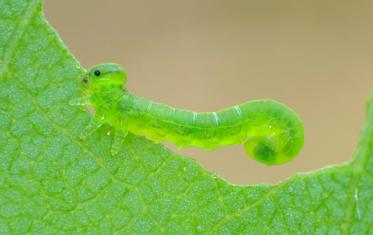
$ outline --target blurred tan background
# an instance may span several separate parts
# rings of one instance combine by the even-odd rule
[[[306,141],[303,151],[297,159],[282,166],[266,167],[245,156],[243,146],[221,148],[211,152],[194,149],[175,151],[196,159],[207,169],[230,181],[238,184],[271,182],[277,182],[299,171],[311,171],[330,164],[341,163],[350,159],[357,142],[359,133],[364,121],[364,109],[365,101],[373,85],[373,1],[368,0],[346,1],[315,0],[309,1],[283,0],[140,0],[70,0],[58,1],[46,0],[46,14],[48,19],[61,35],[66,44],[85,68],[103,62],[114,62],[123,64],[129,76],[128,87],[138,95],[174,106],[199,111],[213,111],[249,100],[260,98],[271,98],[281,101],[295,109],[305,121]]]

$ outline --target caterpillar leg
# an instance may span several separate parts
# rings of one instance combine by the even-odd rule
[[[85,133],[80,134],[80,136],[78,136],[82,139],[86,139],[85,138],[90,135],[102,126],[102,123],[98,122],[94,119],[91,119],[85,129]],[[69,101],[69,105],[76,106],[85,106],[90,104],[89,101],[89,97],[87,96],[83,97],[81,97],[72,99]]]
[[[117,129],[118,130],[115,130],[113,143],[111,147],[111,154],[114,156],[118,154],[121,147],[124,142],[125,139],[128,134],[128,131],[121,130]]]
[[[90,104],[89,102],[89,98],[88,96],[86,97],[81,97],[72,99],[69,101],[69,105],[74,106],[84,106]]]
[[[92,134],[101,127],[103,123],[101,123],[92,118],[86,127],[84,133],[81,133],[79,137],[84,140],[86,138]]]

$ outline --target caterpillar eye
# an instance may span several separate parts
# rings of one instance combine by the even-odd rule
[[[99,75],[100,77],[101,72],[99,70],[95,70],[94,73],[94,75],[98,77]]]

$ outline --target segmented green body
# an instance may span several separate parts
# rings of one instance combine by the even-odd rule
[[[89,102],[95,108],[97,121],[108,123],[118,129],[146,137],[156,142],[170,141],[180,147],[194,146],[209,150],[222,146],[243,144],[248,155],[264,164],[271,165],[284,163],[294,158],[302,148],[304,139],[304,130],[302,121],[290,108],[278,102],[271,100],[257,100],[248,102],[215,112],[195,112],[187,110],[174,108],[133,95],[125,87],[126,77],[121,66],[114,64],[104,64],[93,67],[89,72],[83,86]]]

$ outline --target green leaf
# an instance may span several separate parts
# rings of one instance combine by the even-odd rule
[[[312,173],[298,174],[276,185],[239,186],[230,184],[203,169],[193,160],[174,154],[161,145],[156,145],[145,139],[130,135],[122,147],[119,156],[110,156],[113,130],[106,125],[83,142],[79,137],[92,117],[84,110],[68,105],[68,101],[79,96],[79,81],[84,71],[63,44],[58,36],[44,19],[41,0],[0,0],[0,207],[0,234],[305,234],[370,234],[373,230],[373,105],[368,108],[367,123],[364,127],[354,160],[343,165],[329,167]]]

